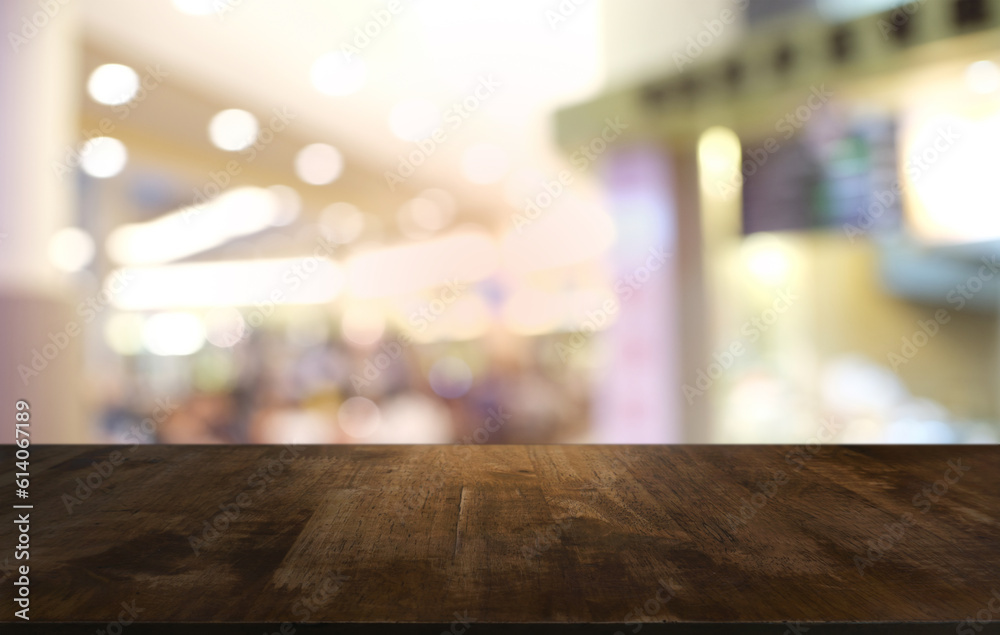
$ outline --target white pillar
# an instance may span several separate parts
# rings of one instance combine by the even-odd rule
[[[684,440],[680,386],[681,347],[679,339],[681,310],[678,289],[677,221],[671,161],[659,147],[632,147],[609,156],[602,175],[610,212],[616,218],[617,240],[609,260],[615,272],[615,290],[618,306],[616,323],[598,335],[598,342],[608,353],[594,382],[594,440],[599,443],[676,443]]]
[[[26,399],[31,405],[31,440],[37,443],[78,442],[86,440],[81,398],[83,379],[81,334],[70,336],[60,348],[61,336],[75,317],[72,291],[48,262],[47,247],[52,233],[73,221],[73,173],[59,176],[53,166],[77,140],[77,66],[80,55],[75,2],[71,0],[4,0],[0,5],[0,105],[0,327],[0,348],[3,358],[0,367],[0,412],[9,412],[0,428],[0,442],[10,443],[14,437],[12,422],[15,400]],[[47,356],[32,360],[36,353]]]

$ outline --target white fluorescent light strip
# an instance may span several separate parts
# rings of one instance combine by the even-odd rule
[[[133,311],[226,306],[255,306],[269,314],[274,305],[319,304],[330,302],[338,297],[344,285],[345,276],[341,265],[324,258],[305,257],[262,260],[201,262],[149,267],[130,267],[112,272],[104,283],[114,308]]]
[[[255,187],[241,187],[232,189],[198,207],[186,207],[146,223],[124,225],[112,231],[107,240],[107,251],[112,260],[125,265],[160,264],[177,260],[209,250],[239,237],[249,235],[270,227],[281,216],[282,208],[277,196],[267,189]]]
[[[494,273],[500,264],[497,244],[489,234],[479,231],[457,231],[449,235],[419,243],[383,248],[352,256],[346,263],[350,293],[356,297],[388,297],[405,294],[448,284],[453,281],[466,282],[480,280]]]

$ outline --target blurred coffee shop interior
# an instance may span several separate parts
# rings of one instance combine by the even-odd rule
[[[1000,122],[1000,0],[543,0],[288,0],[4,0],[0,20],[7,40],[0,65],[0,301],[3,305],[3,404],[31,401],[34,442],[205,443],[991,443],[1000,440],[998,329],[1000,221],[996,192]]]

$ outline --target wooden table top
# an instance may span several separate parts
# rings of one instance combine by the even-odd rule
[[[160,632],[148,623],[338,623],[337,632],[465,632],[532,632],[522,625],[546,623],[546,632],[631,633],[641,624],[648,633],[801,632],[887,632],[998,633],[1000,621],[1000,449],[996,446],[360,446],[32,446],[30,500],[13,499],[14,447],[2,446],[1,478],[9,504],[30,503],[31,624],[43,621],[108,624],[125,616],[127,633]],[[10,520],[0,521],[0,559],[12,553],[18,532]],[[1,621],[20,623],[7,596]],[[12,570],[2,584],[10,594]]]

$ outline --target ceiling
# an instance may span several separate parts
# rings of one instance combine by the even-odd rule
[[[263,117],[277,108],[296,114],[288,144],[329,143],[340,149],[346,157],[345,180],[353,175],[391,191],[384,176],[418,145],[395,136],[389,121],[395,107],[408,104],[437,112],[445,137],[397,191],[414,193],[425,187],[443,187],[455,195],[462,210],[503,220],[516,211],[524,197],[540,190],[541,183],[569,165],[556,149],[550,131],[552,113],[561,105],[580,101],[596,94],[603,84],[598,2],[581,2],[566,19],[555,22],[547,7],[532,0],[496,2],[460,0],[339,1],[307,0],[204,0],[215,10],[206,15],[186,15],[170,0],[137,3],[124,0],[92,0],[82,5],[85,40],[101,59],[135,64],[141,76],[146,65],[169,72],[163,94],[180,91],[173,104],[161,97],[157,108],[138,109],[127,123],[131,131],[182,150],[185,146],[200,153],[226,155],[208,145],[204,129],[214,108],[243,108]],[[324,53],[343,50],[349,44],[365,69],[365,81],[357,92],[339,97],[321,93],[310,81],[311,66]],[[508,160],[503,178],[492,184],[473,183],[463,176],[463,154],[480,143],[499,148]],[[291,144],[255,167],[292,174],[291,157],[295,149]],[[479,106],[458,119],[454,105],[470,99]],[[178,107],[185,97],[205,104],[200,111]],[[490,94],[483,89],[473,98],[484,83],[495,87]],[[375,37],[358,37],[366,29]]]

